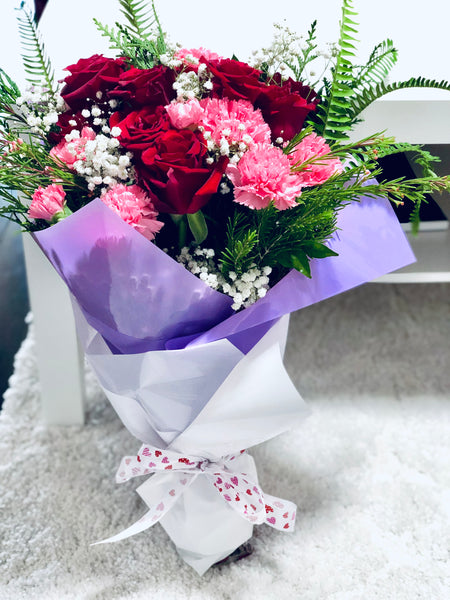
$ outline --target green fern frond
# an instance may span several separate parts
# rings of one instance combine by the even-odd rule
[[[352,127],[348,119],[347,114],[351,105],[350,98],[355,94],[352,85],[354,81],[351,59],[355,56],[355,44],[356,40],[352,35],[358,31],[354,28],[358,24],[351,19],[358,14],[353,9],[352,0],[343,0],[342,11],[342,18],[340,26],[340,34],[338,44],[338,52],[330,86],[329,91],[323,102],[318,105],[315,118],[318,123],[317,132],[329,140],[339,140],[348,139],[347,131]]]
[[[372,87],[360,91],[351,99],[349,108],[348,117],[353,120],[357,118],[360,113],[376,100],[389,93],[400,89],[413,88],[427,88],[442,89],[450,92],[450,82],[443,80],[440,81],[427,79],[423,77],[413,78],[405,81],[389,84],[382,82]]]
[[[356,87],[365,86],[372,84],[383,82],[397,61],[397,51],[394,47],[392,40],[388,39],[375,46],[366,64],[360,67],[358,72],[355,73],[355,79]]]
[[[148,38],[156,22],[160,30],[159,22],[153,0],[152,2],[152,15],[150,12],[146,0],[119,0],[121,11],[125,18],[127,19],[131,33],[141,38]]]
[[[46,53],[45,48],[31,13],[22,5],[19,10],[21,14],[18,18],[18,27],[24,54],[22,54],[23,65],[27,76],[26,80],[31,84],[40,86],[44,84],[50,93],[55,93],[54,86],[54,75],[49,58]]]

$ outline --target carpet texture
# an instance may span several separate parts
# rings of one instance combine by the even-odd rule
[[[253,555],[236,564],[210,569],[202,579],[184,564],[160,525],[119,544],[90,547],[90,543],[117,532],[134,521],[146,510],[134,490],[140,482],[116,485],[113,478],[122,455],[136,452],[140,444],[125,430],[103,396],[91,374],[87,374],[88,398],[87,425],[83,428],[45,428],[39,419],[39,396],[32,327],[18,354],[0,418],[0,600],[124,599],[143,600],[212,599],[391,600],[447,600],[450,596],[449,546],[450,530],[450,422],[450,285],[397,285],[370,284],[292,315],[286,363],[293,380],[313,411],[301,428],[253,449],[263,490],[294,501],[299,505],[296,532],[286,535],[263,525],[255,528]]]

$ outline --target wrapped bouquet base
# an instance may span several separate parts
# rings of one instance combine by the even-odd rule
[[[159,521],[173,541],[183,559],[201,574],[213,564],[226,557],[252,536],[253,524],[265,523],[283,531],[294,530],[296,505],[265,493],[260,489],[255,464],[245,449],[269,439],[299,424],[307,412],[305,405],[284,369],[283,358],[288,326],[288,315],[279,320],[245,356],[226,339],[181,350],[156,351],[138,355],[113,355],[97,338],[98,334],[91,330],[75,305],[76,317],[89,360],[115,409],[130,431],[145,442],[136,457],[124,457],[117,474],[116,480],[121,483],[133,477],[155,473],[136,490],[150,509],[136,524],[106,541],[117,541],[147,529]],[[177,431],[172,417],[175,407],[181,407],[175,414],[185,415],[184,423],[180,417]],[[131,359],[142,366],[133,370],[126,368]],[[193,401],[186,411],[189,390],[194,392]],[[167,399],[165,403],[155,402],[155,394]],[[124,388],[133,389],[134,393],[124,396]],[[218,387],[209,399],[209,391],[212,385]],[[189,368],[177,369],[181,362]]]

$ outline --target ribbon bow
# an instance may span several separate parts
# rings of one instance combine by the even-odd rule
[[[289,501],[265,494],[256,482],[251,481],[246,473],[239,472],[233,463],[240,455],[227,455],[216,461],[180,454],[172,450],[162,450],[143,444],[136,456],[123,457],[116,476],[116,483],[123,483],[134,477],[159,472],[171,473],[170,480],[157,502],[153,502],[151,508],[139,521],[120,533],[99,543],[115,542],[129,537],[150,527],[160,520],[172,507],[180,496],[194,481],[201,474],[207,478],[226,502],[245,519],[255,524],[265,523],[281,531],[292,531],[295,525],[296,505]],[[145,487],[151,488],[154,478],[150,478],[137,490],[143,495],[140,490]]]

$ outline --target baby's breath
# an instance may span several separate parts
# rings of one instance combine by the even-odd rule
[[[58,94],[54,94],[44,87],[31,86],[16,101],[32,132],[38,134],[44,135],[50,132],[51,128],[57,123],[60,113],[64,111],[65,107],[64,99]]]
[[[239,276],[231,270],[226,278],[220,270],[214,260],[215,250],[198,247],[192,250],[185,246],[177,257],[177,261],[182,264],[192,273],[198,277],[213,289],[228,295],[233,299],[232,309],[236,311],[251,305],[261,298],[265,296],[269,287],[269,276],[273,270],[267,266],[259,270],[254,263],[248,271]]]

